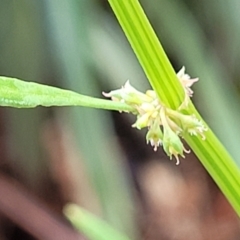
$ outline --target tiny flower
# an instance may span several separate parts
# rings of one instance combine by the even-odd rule
[[[178,155],[182,156],[183,158],[185,157],[183,153],[184,152],[188,152],[184,147],[177,133],[173,131],[169,125],[168,120],[167,112],[165,108],[162,108],[160,111],[160,115],[163,127],[163,141],[162,139],[163,148],[167,155],[172,159],[172,155],[176,158],[177,162],[176,161],[177,166],[180,162],[179,161]]]
[[[179,137],[176,133],[172,131],[170,127],[164,127],[163,140],[163,148],[167,155],[168,155],[171,160],[173,155],[176,159],[177,160],[176,165],[177,165],[180,163],[178,155],[182,156],[184,159],[184,152],[189,152],[184,147]]]
[[[191,79],[189,75],[185,73],[185,67],[183,66],[177,74],[177,76],[180,81],[186,92],[189,97],[192,97],[193,93],[194,93],[192,89],[191,88],[192,85],[200,79],[196,78]]]
[[[183,129],[175,122],[168,117],[167,116],[167,121],[171,129],[177,134],[178,134],[182,133]]]
[[[207,131],[207,128],[198,120],[196,118],[196,121],[198,121],[198,126],[196,126],[192,128],[188,128],[187,130],[190,135],[197,135],[197,134],[201,135],[203,141],[204,139],[205,141],[206,137],[204,134],[205,131]]]
[[[152,98],[141,92],[137,90],[133,87],[130,84],[128,80],[121,89],[110,91],[112,92],[106,93],[102,92],[105,97],[111,97],[113,101],[118,101],[126,103],[130,105],[137,105],[142,103],[143,102],[148,102],[152,100]]]
[[[156,92],[153,90],[147,90],[146,93],[146,95],[152,98],[152,99],[156,99],[157,97]]]
[[[180,112],[169,109],[166,109],[167,112],[173,120],[179,122],[178,126],[180,125],[182,129],[192,135],[195,135],[200,134],[203,140],[205,139],[205,137],[204,132],[207,131],[207,127],[204,126],[203,122],[196,118],[196,116],[192,115],[187,115],[180,113]]]
[[[146,136],[147,145],[150,141],[150,144],[154,147],[154,151],[157,151],[157,147],[158,149],[159,145],[162,145],[163,134],[161,129],[160,126],[160,121],[159,119],[155,119],[152,125],[150,126]]]
[[[150,113],[146,112],[148,113],[146,113],[142,115],[138,115],[137,120],[132,126],[133,127],[138,128],[136,129],[141,129],[148,126],[149,123]]]
[[[181,105],[180,104],[179,110],[183,109],[187,107],[189,102],[189,97],[192,97],[194,92],[193,91],[191,88],[192,85],[200,79],[196,78],[191,79],[189,75],[185,73],[185,67],[183,66],[179,72],[178,71],[177,76],[183,87],[185,92],[185,96],[184,100]]]

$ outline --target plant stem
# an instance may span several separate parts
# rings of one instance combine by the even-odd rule
[[[146,74],[150,83],[160,99],[162,103],[171,108],[176,109],[180,106],[184,98],[184,91],[177,78],[173,68],[164,51],[145,14],[138,1],[136,0],[121,1],[117,0],[109,0],[109,2],[140,63]],[[239,216],[240,216],[240,173],[239,169],[229,154],[211,130],[210,128],[206,133],[206,140],[204,141],[198,136],[185,136],[186,140],[206,169],[218,185],[229,201]],[[190,101],[187,113],[189,114],[193,114],[203,121],[197,110]]]

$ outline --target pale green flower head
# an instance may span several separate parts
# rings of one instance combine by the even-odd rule
[[[173,110],[162,105],[154,90],[149,90],[144,93],[140,92],[130,85],[128,80],[121,89],[115,90],[108,93],[103,93],[104,96],[109,97],[114,101],[119,101],[129,105],[135,109],[132,113],[137,117],[136,122],[131,126],[138,129],[147,128],[146,141],[152,145],[155,152],[161,144],[164,150],[171,160],[173,155],[177,160],[176,164],[179,164],[179,156],[184,157],[184,153],[190,153],[185,148],[180,137],[186,134],[195,135],[200,135],[205,140],[204,132],[208,130],[207,129],[202,122],[192,115],[183,114],[181,110],[188,107],[189,97],[192,97],[193,93],[191,87],[198,79],[191,79],[190,76],[185,73],[185,66],[176,74],[184,89],[185,93],[185,97],[183,102],[177,110]]]

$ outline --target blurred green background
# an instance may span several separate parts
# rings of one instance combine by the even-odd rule
[[[166,158],[161,149],[155,154],[150,147],[145,145],[145,135],[130,127],[134,120],[125,114],[113,113],[102,110],[79,108],[40,108],[24,110],[0,108],[0,171],[0,193],[3,199],[0,203],[0,239],[67,239],[56,235],[45,226],[36,222],[40,215],[27,210],[31,208],[30,202],[39,207],[39,213],[49,213],[48,218],[67,226],[66,231],[72,231],[61,215],[62,207],[69,201],[77,203],[107,221],[118,230],[125,233],[133,239],[194,239],[230,239],[239,239],[240,230],[239,221],[232,209],[193,154],[186,157],[178,168]],[[147,90],[150,86],[114,16],[107,2],[102,0],[71,0],[67,1],[47,0],[0,0],[0,75],[9,76],[70,89],[83,94],[102,97],[102,92],[121,87],[129,78],[132,85],[143,91]],[[193,77],[199,77],[200,81],[194,86],[195,94],[193,100],[203,117],[226,147],[240,167],[239,151],[240,135],[239,81],[240,71],[238,64],[240,60],[240,22],[239,18],[240,2],[236,0],[227,1],[153,0],[142,0],[141,3],[174,67],[178,71],[184,64],[187,72]],[[5,193],[1,181],[11,183],[14,191],[21,195],[29,194],[28,201],[23,207],[15,198],[8,198],[9,210],[7,210],[4,199],[14,193]],[[46,235],[38,235],[42,230]]]

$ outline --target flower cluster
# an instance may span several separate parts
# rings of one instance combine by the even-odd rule
[[[168,156],[169,156],[171,160],[173,155],[177,160],[176,164],[179,164],[179,155],[184,158],[184,152],[188,153],[189,151],[185,149],[181,139],[187,133],[194,135],[201,135],[203,140],[205,139],[204,132],[207,130],[203,123],[193,115],[182,114],[181,109],[186,108],[190,98],[194,92],[190,88],[194,82],[198,81],[198,79],[191,79],[185,72],[184,66],[177,75],[179,80],[184,88],[185,92],[185,98],[178,110],[173,110],[162,105],[156,94],[153,90],[149,90],[145,93],[140,92],[130,85],[128,80],[121,89],[115,90],[108,93],[103,93],[104,97],[109,97],[114,101],[118,101],[123,102],[131,106],[136,110],[132,113],[137,116],[137,120],[132,126],[138,129],[149,128],[146,137],[146,141],[152,145],[155,151],[161,145]]]

